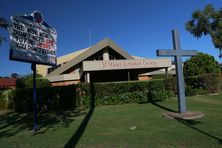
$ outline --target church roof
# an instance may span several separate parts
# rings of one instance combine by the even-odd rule
[[[3,88],[14,87],[12,86],[16,87],[16,78],[0,78],[0,88]]]
[[[73,54],[72,59],[71,59],[62,66],[58,68],[52,72],[47,75],[48,76],[53,76],[62,74],[62,73],[71,68],[77,64],[81,62],[85,59],[91,56],[97,52],[105,48],[105,47],[109,47],[111,48],[122,56],[127,59],[135,59],[130,55],[127,52],[121,48],[110,39],[108,38],[106,38],[101,41],[89,48],[88,48],[72,53]],[[60,59],[65,58],[65,55],[64,57],[60,57]],[[58,62],[59,64],[59,61]]]
[[[75,58],[90,48],[86,48],[84,49],[80,49],[82,50],[75,51],[69,54],[61,56],[57,58],[57,64],[63,64],[63,63],[71,60]]]

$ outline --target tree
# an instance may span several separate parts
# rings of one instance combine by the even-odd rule
[[[33,75],[31,74],[27,74],[29,75],[26,75],[17,79],[17,88],[32,88],[33,86]],[[36,77],[36,86],[37,88],[42,87],[46,87],[50,86],[50,82],[45,78],[41,76],[43,75],[37,74]]]
[[[197,55],[192,57],[184,62],[183,71],[184,69],[184,75],[185,77],[192,76],[201,75],[207,73],[220,73],[220,67],[219,63],[215,60],[213,56],[206,54],[202,53],[198,53]]]
[[[202,10],[197,10],[192,13],[192,18],[188,21],[186,22],[185,26],[186,30],[192,34],[197,38],[199,38],[203,35],[210,35],[210,36],[215,47],[216,49],[217,47],[220,51],[220,55],[219,56],[221,59],[222,55],[222,14],[222,8],[218,9],[220,10],[215,10],[214,6],[210,4],[209,4]]]
[[[12,73],[11,76],[11,78],[19,78],[20,76],[16,73]]]

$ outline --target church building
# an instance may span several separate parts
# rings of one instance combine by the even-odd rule
[[[47,78],[53,86],[58,86],[74,84],[82,82],[90,83],[91,82],[104,82],[125,81],[146,80],[150,79],[149,73],[155,71],[162,69],[165,69],[166,73],[171,66],[171,58],[157,58],[153,59],[147,58],[143,58],[130,55],[111,40],[108,38],[106,38],[92,46],[57,58],[57,65],[56,67],[41,65],[37,65],[37,72]]]

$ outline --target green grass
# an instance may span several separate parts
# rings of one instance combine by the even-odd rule
[[[101,106],[91,110],[73,111],[59,111],[55,113],[51,112],[44,114],[40,123],[41,129],[35,134],[32,133],[32,114],[21,114],[10,112],[0,113],[0,147],[56,147],[68,147],[77,144],[77,147],[208,147],[222,147],[222,95],[218,95],[214,96],[205,96],[187,97],[187,106],[188,110],[194,110],[201,111],[206,115],[202,118],[190,121],[178,120],[174,120],[163,118],[162,114],[171,110],[176,112],[177,108],[177,101],[175,98],[167,100],[163,102],[157,102],[157,104],[133,104],[109,106]],[[133,126],[137,126],[134,131],[129,128]]]

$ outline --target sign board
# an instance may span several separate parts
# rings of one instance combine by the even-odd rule
[[[111,70],[115,70],[132,69],[140,69],[155,68],[159,68],[170,67],[171,65],[171,61],[172,60],[163,58],[161,59],[150,59],[126,60],[116,60],[98,61],[83,61],[83,71],[94,71]]]
[[[38,12],[36,11],[30,15],[16,15],[11,17],[11,23],[9,29],[11,42],[10,43],[10,60],[13,60],[34,63],[38,64],[51,65],[56,65],[56,44],[57,34],[55,29],[50,26],[43,20],[43,16]]]

